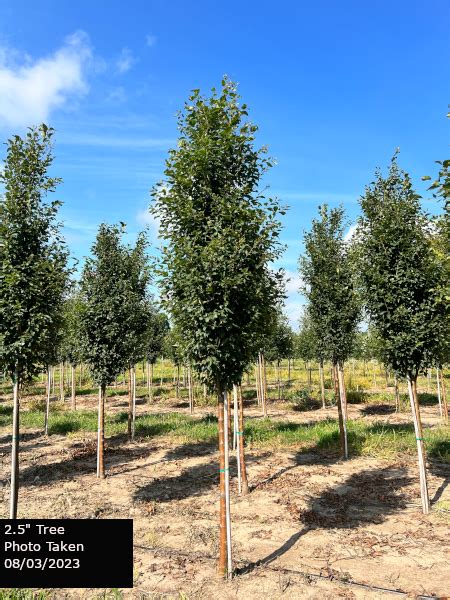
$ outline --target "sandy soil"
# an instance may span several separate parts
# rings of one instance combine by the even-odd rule
[[[442,598],[450,594],[449,549],[449,513],[435,508],[429,516],[422,516],[416,464],[413,460],[384,461],[358,457],[342,463],[334,457],[293,451],[270,452],[252,449],[247,452],[249,480],[253,491],[247,496],[238,496],[232,458],[232,495],[233,551],[237,575],[229,583],[218,580],[215,572],[218,535],[218,469],[216,448],[203,444],[177,445],[161,438],[130,443],[120,436],[109,440],[106,456],[107,478],[100,482],[95,476],[95,441],[93,435],[43,436],[39,431],[26,430],[22,444],[19,516],[25,518],[134,518],[134,590],[124,590],[124,598],[135,598],[242,599],[309,599],[414,597],[420,595]],[[7,517],[10,431],[0,428],[0,518]],[[450,467],[432,462],[429,471],[429,489],[433,502],[449,500]],[[309,423],[334,414],[334,409],[295,413],[283,405],[271,406],[271,418]],[[100,590],[55,590],[55,598],[94,598]],[[408,414],[375,414],[365,418],[390,422],[410,422]],[[439,422],[434,406],[423,408],[423,423],[433,425]],[[123,410],[126,398],[108,400],[108,410]],[[140,403],[138,411],[175,410],[172,405],[149,407]],[[350,405],[350,418],[361,416],[364,406]],[[84,398],[77,405],[95,406],[95,397]],[[259,416],[257,407],[246,410],[248,419]]]

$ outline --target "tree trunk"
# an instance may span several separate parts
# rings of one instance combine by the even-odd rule
[[[416,378],[412,374],[408,374],[408,389],[415,431],[417,446],[420,484],[422,505],[424,514],[429,514],[429,502],[425,464],[426,457],[423,437],[423,433],[417,394]]]
[[[64,389],[64,367],[63,363],[60,363],[60,371],[59,369],[60,375],[60,401],[63,402],[64,402],[65,398]]]
[[[19,389],[19,373],[16,369],[13,379],[13,421],[12,436],[11,459],[11,474],[10,497],[10,519],[16,519],[17,517],[18,496],[19,484],[19,415],[20,406]]]
[[[75,378],[75,368],[72,364],[71,367],[71,406],[72,410],[76,410],[76,399]]]
[[[225,425],[225,420],[226,402],[224,401],[226,392],[218,390],[218,418],[219,440],[219,464],[220,486],[220,507],[219,530],[219,553],[218,572],[221,577],[225,578],[227,575],[228,553],[228,534],[227,511],[227,506],[229,506],[229,499],[227,499],[226,468],[226,454],[225,437],[227,437],[227,428]]]
[[[132,434],[132,415],[133,409],[132,386],[132,371],[130,366],[128,372],[128,407],[127,430],[127,435],[129,440],[131,440]]]
[[[343,407],[342,396],[342,389],[340,383],[340,371],[337,364],[333,365],[334,375],[335,382],[337,383],[337,402],[338,412],[339,428],[340,436],[341,458],[347,459],[348,457],[347,433],[346,428],[346,424]]]
[[[51,381],[51,367],[48,368],[47,381],[46,407],[45,414],[44,429],[45,435],[48,435],[49,416],[50,408],[50,403]]]
[[[347,396],[346,391],[345,378],[344,367],[342,363],[338,366],[341,378],[339,382],[340,384],[340,388],[342,396],[342,405],[345,422],[348,420],[348,413]]]
[[[180,365],[177,365],[177,371],[176,390],[176,398],[179,399],[180,395]]]
[[[441,385],[441,392],[443,407],[444,419],[447,424],[448,422],[448,406],[446,388],[444,376],[443,368],[440,369]]]
[[[281,397],[281,386],[280,367],[280,359],[277,359],[277,378],[278,396],[278,400],[280,403]]]
[[[243,405],[242,388],[243,387],[239,386],[238,395],[238,418],[239,430],[237,433],[237,441],[239,448],[239,454],[240,468],[242,483],[242,494],[244,495],[248,494],[249,490],[247,476],[245,459],[244,442],[244,424]]]
[[[325,388],[324,377],[323,365],[323,361],[319,361],[319,366],[320,382],[321,390],[322,408],[326,408]]]
[[[397,375],[395,375],[394,378],[394,386],[395,404],[395,408],[396,412],[400,412],[400,398],[398,380]]]
[[[132,419],[131,434],[131,438],[134,442],[135,435],[135,431],[136,409],[136,370],[134,365],[131,370],[132,382],[131,380],[132,388]]]
[[[440,377],[439,368],[436,368],[436,374],[437,388],[438,404],[439,408],[440,416],[443,420],[444,417],[442,403],[441,394]]]
[[[224,433],[224,442],[225,464],[224,468],[225,472],[225,489],[226,511],[227,557],[227,575],[230,579],[232,575],[232,554],[231,531],[230,493],[229,462],[229,432],[228,428],[225,428]],[[230,414],[229,396],[228,392],[225,392],[224,397],[224,416],[228,418],[228,423],[230,423]]]
[[[255,380],[256,390],[257,400],[257,404],[259,407],[261,402],[260,400],[259,381],[259,354],[258,356],[258,366],[255,366]]]
[[[192,379],[192,375],[191,368],[192,367],[188,366],[188,371],[187,375],[188,383],[188,392],[189,406],[190,414],[193,414],[194,410],[194,401],[193,394]]]
[[[99,391],[98,419],[97,453],[97,478],[105,478],[104,455],[104,432],[105,410],[105,398],[106,386],[105,384],[101,384]]]
[[[288,362],[288,386],[290,386],[291,381],[291,360],[289,357]]]

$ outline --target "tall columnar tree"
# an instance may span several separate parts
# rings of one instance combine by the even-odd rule
[[[124,340],[126,344],[129,375],[129,401],[128,424],[128,437],[134,439],[135,417],[135,364],[145,356],[145,339],[149,316],[148,307],[148,287],[150,279],[147,252],[148,241],[144,231],[138,235],[135,246],[123,248],[125,274],[124,275],[124,283],[126,291],[124,311],[125,317],[122,323]]]
[[[149,370],[148,377],[148,392],[149,400],[153,399],[152,398],[153,366],[158,358],[162,354],[166,338],[169,332],[169,323],[166,315],[162,312],[158,311],[155,305],[149,301],[147,311],[147,324],[144,335],[144,355],[147,361]],[[167,356],[172,357],[174,349],[169,347]],[[176,365],[177,363],[174,359]]]
[[[267,318],[280,296],[281,274],[272,271],[268,264],[280,254],[278,239],[280,227],[277,217],[281,208],[276,200],[265,199],[259,189],[261,176],[272,165],[264,150],[255,148],[256,126],[248,121],[246,106],[240,104],[235,84],[224,79],[220,93],[213,90],[210,98],[203,97],[198,90],[194,90],[178,120],[180,135],[177,148],[170,151],[165,170],[165,181],[154,190],[155,205],[154,212],[160,218],[162,238],[168,241],[163,251],[162,286],[165,300],[175,324],[183,333],[183,344],[187,359],[201,381],[217,394],[218,402],[220,464],[220,542],[219,573],[224,576],[231,568],[231,532],[229,516],[229,475],[227,457],[227,429],[224,425],[224,408],[227,392],[240,382],[243,372],[256,354],[259,340]]]
[[[383,350],[387,363],[397,375],[407,378],[417,442],[423,512],[428,513],[429,505],[425,466],[425,451],[416,384],[418,374],[433,364],[437,349],[442,346],[445,333],[442,324],[446,309],[440,293],[441,270],[432,249],[429,233],[429,222],[420,205],[420,198],[413,188],[409,176],[398,167],[395,155],[386,178],[378,170],[375,182],[368,186],[361,200],[362,215],[359,226],[361,265],[360,272],[365,291],[365,304],[383,342]]]
[[[97,463],[97,477],[105,478],[104,457],[104,419],[106,386],[112,383],[120,372],[126,368],[129,358],[129,347],[127,330],[123,327],[129,318],[129,278],[128,249],[121,244],[123,227],[101,224],[92,251],[92,256],[86,259],[81,284],[83,307],[81,319],[83,332],[85,360],[89,363],[95,380],[99,386]]]
[[[68,276],[67,263],[68,253],[60,235],[56,218],[60,201],[45,202],[47,194],[54,191],[61,179],[48,176],[48,171],[53,161],[52,144],[54,130],[42,124],[39,128],[30,129],[24,137],[15,136],[7,142],[7,151],[4,168],[0,175],[0,181],[5,188],[0,208],[0,363],[9,373],[13,382],[14,397],[13,420],[10,518],[17,518],[19,457],[19,427],[20,387],[34,377],[43,364],[48,362],[56,334],[61,322],[61,305]]]
[[[348,454],[346,428],[346,400],[343,373],[343,366],[351,351],[360,314],[360,304],[354,283],[354,272],[353,255],[349,243],[343,238],[346,224],[342,207],[330,209],[325,204],[319,208],[320,217],[313,221],[311,230],[305,234],[305,255],[300,258],[299,267],[305,285],[304,292],[308,300],[308,310],[316,336],[321,345],[321,351],[331,359],[339,389],[337,396],[342,453],[346,458]]]

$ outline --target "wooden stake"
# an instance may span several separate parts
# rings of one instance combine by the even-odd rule
[[[322,408],[325,409],[326,407],[325,388],[324,375],[323,366],[323,362],[321,361],[319,362],[319,366],[320,382],[321,390]]]
[[[131,370],[132,380],[132,421],[131,434],[131,438],[134,442],[135,435],[135,431],[136,409],[136,371],[134,365]]]
[[[343,369],[340,365],[336,366],[338,383],[339,391],[338,410],[339,416],[339,423],[341,434],[341,448],[343,443],[343,457],[348,460],[348,448],[347,429],[346,422],[347,418],[345,402],[345,385],[343,379]]]
[[[440,413],[440,417],[442,418],[444,417],[443,412],[441,396],[440,379],[440,377],[439,368],[436,369],[437,390],[439,409]]]
[[[233,384],[233,415],[234,419],[233,442],[233,450],[237,449],[237,463],[238,485],[238,493],[241,494],[242,490],[241,476],[240,453],[240,445],[237,439],[239,436],[238,413],[238,397],[237,386]]]
[[[132,386],[132,369],[133,368],[129,367],[128,372],[128,406],[127,429],[127,436],[130,441],[132,437],[132,419],[133,409]]]
[[[242,494],[244,495],[248,494],[249,490],[246,468],[244,446],[244,425],[243,406],[242,387],[240,384],[238,391],[238,414],[239,431],[237,435],[237,440],[239,447],[240,470],[241,474],[242,484]]]
[[[76,399],[75,378],[75,368],[72,364],[71,367],[71,406],[72,410],[76,410]]]

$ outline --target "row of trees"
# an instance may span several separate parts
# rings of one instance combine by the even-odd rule
[[[342,207],[330,209],[325,205],[320,208],[319,217],[313,221],[312,228],[305,236],[305,255],[301,257],[299,268],[305,284],[304,291],[308,301],[307,313],[315,357],[318,361],[330,360],[334,366],[343,457],[348,457],[346,433],[346,396],[343,374],[343,364],[350,355],[357,339],[357,326],[362,309],[372,328],[372,351],[395,374],[397,391],[399,377],[407,381],[417,443],[423,512],[430,512],[425,466],[425,448],[417,392],[417,376],[433,367],[442,370],[442,364],[449,359],[450,321],[448,294],[448,237],[446,218],[430,219],[422,210],[419,196],[413,189],[409,176],[399,168],[395,154],[387,177],[377,170],[375,182],[367,187],[360,201],[361,213],[353,239],[346,240],[344,234],[347,225]],[[360,345],[359,352],[365,353],[368,346]],[[445,416],[448,420],[447,407],[444,401]]]
[[[46,174],[52,162],[52,130],[44,126],[9,140],[2,180],[6,189],[1,209],[0,359],[14,383],[14,412],[10,517],[17,516],[19,408],[20,388],[42,368],[64,358],[73,364],[80,360],[87,362],[99,387],[97,476],[103,477],[105,389],[123,370],[130,370],[129,381],[134,382],[134,364],[144,357],[151,365],[159,354],[163,338],[169,339],[169,354],[176,364],[186,364],[217,399],[219,428],[220,518],[219,573],[232,575],[228,418],[230,393],[238,406],[240,380],[256,359],[264,371],[264,356],[276,360],[292,356],[301,345],[301,336],[295,340],[279,309],[284,295],[283,273],[270,267],[282,253],[280,216],[286,211],[277,199],[265,197],[260,181],[272,164],[265,148],[255,147],[256,126],[249,121],[245,104],[241,104],[234,83],[224,78],[221,89],[205,98],[195,89],[179,116],[179,142],[169,153],[163,182],[154,188],[152,210],[159,219],[163,246],[159,263],[153,267],[161,289],[162,304],[172,320],[172,328],[167,336],[167,320],[156,308],[148,292],[150,274],[145,233],[131,247],[122,243],[123,226],[101,225],[77,289],[68,300],[67,292],[71,271],[56,217],[58,202],[45,202],[45,197],[60,182]],[[315,356],[320,365],[323,397],[323,363],[329,359],[333,365],[343,456],[347,456],[344,364],[352,352],[358,324],[364,308],[383,343],[384,361],[400,376],[408,378],[420,460],[425,463],[415,384],[418,372],[437,360],[444,361],[446,349],[448,290],[442,283],[445,272],[448,276],[448,222],[439,223],[440,238],[429,230],[407,176],[398,170],[395,160],[387,181],[379,173],[361,201],[362,216],[354,243],[345,242],[344,210],[323,208],[305,238],[305,255],[299,263],[308,302],[307,319],[315,340]],[[444,163],[434,189],[448,199],[448,163]],[[135,393],[130,389],[129,434],[134,433]],[[238,447],[243,456],[242,404],[240,400]],[[427,498],[424,470],[421,466],[422,496]]]

